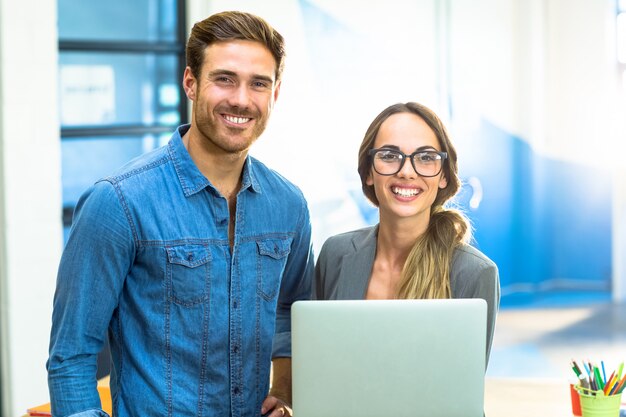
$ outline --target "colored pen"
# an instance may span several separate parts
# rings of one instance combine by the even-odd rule
[[[603,383],[606,384],[607,382],[605,368],[604,362],[605,361],[601,360],[602,373],[603,377]]]
[[[625,374],[623,379],[622,376],[622,371],[624,367],[624,362],[621,362],[617,371],[617,376],[615,384],[609,393],[609,395],[617,394],[617,393],[626,380],[626,376]]]
[[[624,376],[624,378],[622,380],[618,381],[616,385],[612,390],[613,394],[617,394],[622,391],[621,390],[626,380],[626,376]]]
[[[581,375],[579,378],[581,387],[585,388],[589,390],[590,388],[589,382],[588,382],[587,378]]]
[[[614,391],[615,394],[618,394],[622,392],[626,383],[626,375],[625,375],[620,382],[619,385]]]
[[[612,388],[614,378],[615,374],[615,371],[613,371],[606,383],[604,389],[604,394],[607,395],[609,395],[608,394]]]
[[[582,371],[578,365],[575,360],[572,359],[572,366],[574,367],[574,371],[579,377],[582,373]]]
[[[619,379],[616,374],[611,385],[611,387],[609,391],[609,395],[613,395],[618,388],[620,383],[620,379]]]
[[[609,390],[609,393],[613,392],[617,389],[619,385],[621,380],[618,376],[617,373],[614,377],[610,392]]]
[[[603,390],[604,386],[601,375],[600,374],[599,368],[596,366],[594,366],[593,370],[594,370],[595,377],[598,387],[597,389]]]

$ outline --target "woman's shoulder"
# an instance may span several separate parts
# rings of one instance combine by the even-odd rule
[[[343,254],[348,251],[354,251],[358,250],[359,246],[366,245],[371,242],[375,242],[375,226],[373,226],[364,228],[338,234],[327,238],[322,247],[320,255],[324,254],[327,256],[331,254],[335,256]]]
[[[489,301],[499,297],[499,274],[497,266],[489,257],[473,246],[463,244],[456,247],[453,257],[450,274],[450,282],[452,289],[453,295],[458,298],[463,298],[479,296]]]
[[[473,246],[466,244],[459,244],[455,250],[453,255],[452,266],[452,270],[465,270],[469,269],[474,270],[492,270],[497,273],[497,266],[489,257]]]

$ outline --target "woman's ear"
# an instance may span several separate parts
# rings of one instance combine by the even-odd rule
[[[373,186],[373,181],[371,172],[370,172],[367,177],[366,180],[366,185]]]
[[[447,187],[447,177],[446,179],[445,175],[442,175],[439,182],[439,188],[442,189],[443,189]]]

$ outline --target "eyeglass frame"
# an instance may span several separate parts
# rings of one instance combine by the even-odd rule
[[[447,152],[442,152],[434,150],[425,150],[423,149],[414,151],[414,152],[408,155],[401,151],[397,149],[386,148],[385,147],[381,148],[373,148],[368,151],[368,155],[371,159],[371,164],[374,171],[380,175],[385,176],[391,176],[396,174],[401,171],[408,157],[410,159],[412,167],[417,175],[426,178],[430,178],[435,177],[441,173],[443,169],[444,164],[448,156]],[[376,168],[374,162],[374,158],[375,154],[380,151],[391,151],[401,155],[402,156],[402,160],[397,171],[393,173],[389,174],[384,174],[379,172]],[[441,165],[439,170],[436,174],[432,175],[424,175],[418,172],[417,168],[415,167],[414,156],[421,153],[427,153],[425,152],[433,153],[439,155],[441,159]]]

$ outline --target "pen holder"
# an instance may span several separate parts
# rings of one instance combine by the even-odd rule
[[[596,391],[577,385],[576,389],[579,393],[582,413],[582,417],[619,417],[620,410],[621,394],[605,396],[603,390],[598,390]]]

